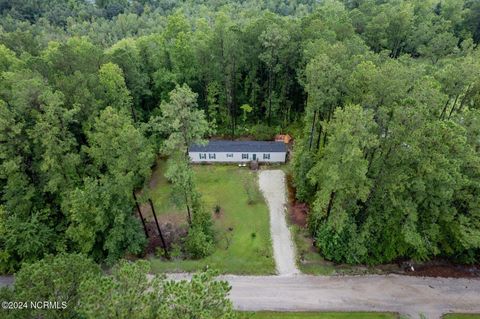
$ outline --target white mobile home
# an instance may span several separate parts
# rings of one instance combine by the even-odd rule
[[[273,163],[282,163],[286,162],[287,148],[284,142],[262,141],[224,141],[210,141],[205,145],[192,145],[189,149],[189,154],[190,158],[193,163],[208,163],[212,162],[227,163],[238,163],[254,161]]]

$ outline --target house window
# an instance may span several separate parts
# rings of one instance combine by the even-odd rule
[[[216,159],[216,154],[214,153],[209,153],[209,159]]]
[[[204,153],[200,153],[199,155],[200,159],[206,159],[206,154]]]
[[[243,153],[242,155],[242,159],[248,159],[249,157],[248,153]]]
[[[268,153],[264,153],[263,155],[263,159],[268,159],[269,161],[270,157],[270,154]]]
[[[226,154],[226,157],[229,158],[233,158],[234,154],[233,156],[233,153],[230,153]]]

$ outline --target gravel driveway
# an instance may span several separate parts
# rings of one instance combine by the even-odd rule
[[[264,170],[259,172],[259,185],[268,205],[270,213],[270,225],[274,256],[278,275],[284,276],[300,274],[295,262],[296,258],[294,246],[289,228],[288,228],[285,215],[286,200],[285,175],[282,170]]]

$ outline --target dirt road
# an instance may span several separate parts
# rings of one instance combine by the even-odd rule
[[[243,276],[225,275],[218,278],[227,281],[233,286],[230,295],[236,309],[252,311],[268,310],[275,311],[370,311],[397,312],[417,319],[422,313],[427,318],[440,318],[442,314],[451,312],[464,313],[480,313],[480,279],[430,278],[393,275],[382,276],[378,275],[362,276],[311,276],[307,275],[287,276]],[[168,277],[176,279],[187,279],[189,275],[176,274]]]
[[[283,171],[279,170],[265,170],[259,172],[259,185],[268,205],[270,213],[270,225],[273,248],[274,256],[278,275],[284,276],[300,274],[295,262],[296,258],[294,247],[289,229],[287,225],[285,214],[286,195],[285,184],[285,175]]]

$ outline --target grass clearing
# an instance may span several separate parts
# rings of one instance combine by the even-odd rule
[[[150,258],[152,272],[191,272],[201,270],[207,266],[218,270],[222,273],[241,274],[274,274],[275,270],[269,228],[269,214],[267,206],[258,189],[257,175],[246,168],[241,168],[231,165],[196,165],[194,168],[196,184],[201,193],[206,208],[212,212],[217,234],[217,246],[215,251],[212,255],[200,260],[179,260],[166,261],[156,258]],[[169,185],[163,175],[166,167],[165,162],[161,161],[152,177],[151,188],[151,193],[157,213],[161,215],[180,215],[185,221],[186,210],[177,208],[170,199],[171,195]],[[249,205],[247,201],[247,194],[243,185],[245,179],[255,179],[254,184],[259,195],[256,203]],[[221,210],[219,215],[213,213],[215,205],[220,205]]]
[[[398,318],[398,314],[392,313],[361,312],[258,312],[254,313],[246,313],[245,318],[254,319],[320,319],[394,319]]]
[[[296,245],[297,257],[297,263],[302,273],[316,275],[331,275],[335,274],[335,267],[332,263],[325,260],[323,258],[317,251],[313,249],[311,239],[308,233],[308,230],[297,225],[291,225],[290,229],[292,230],[293,236],[294,241]]]

